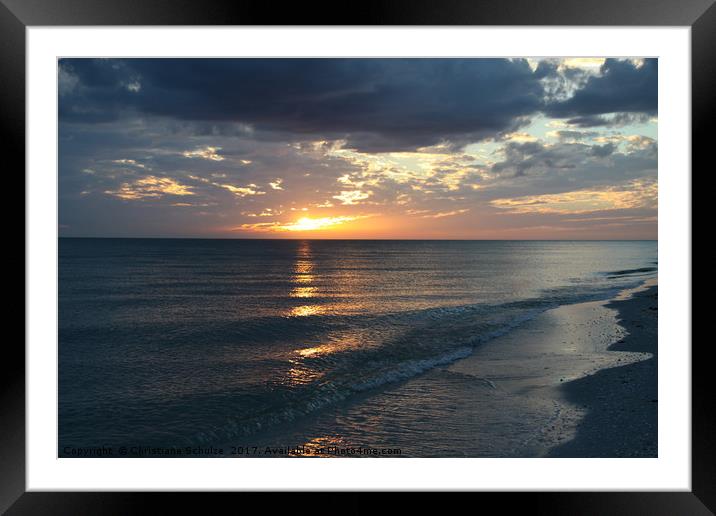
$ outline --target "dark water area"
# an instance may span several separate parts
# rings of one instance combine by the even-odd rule
[[[68,239],[59,240],[59,455],[65,447],[114,446],[207,446],[235,439],[256,439],[282,425],[312,417],[326,407],[352,402],[393,384],[470,354],[475,347],[552,307],[606,297],[656,275],[657,245],[656,241],[351,241],[315,240]]]

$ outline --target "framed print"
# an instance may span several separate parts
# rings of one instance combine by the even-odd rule
[[[691,344],[691,168],[705,159],[705,132],[714,83],[712,47],[716,10],[710,1],[675,4],[626,1],[590,9],[572,2],[471,4],[366,6],[352,21],[308,18],[293,7],[275,14],[252,3],[203,5],[150,2],[140,8],[77,0],[62,3],[5,1],[1,7],[3,133],[8,155],[17,155],[25,133],[25,348],[10,344],[3,377],[3,509],[10,513],[128,512],[156,491],[436,491],[519,492],[538,512],[710,514],[714,507],[713,424],[709,416],[704,351]]]

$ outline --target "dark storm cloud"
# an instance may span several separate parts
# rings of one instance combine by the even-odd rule
[[[484,60],[378,59],[254,59],[231,60],[153,59],[111,60],[78,59],[61,61],[61,66],[66,77],[76,78],[76,84],[68,84],[60,100],[60,114],[63,121],[100,122],[136,112],[142,114],[163,116],[205,124],[209,122],[246,124],[260,131],[273,131],[335,139],[346,138],[348,145],[364,151],[384,151],[413,149],[447,141],[460,144],[492,137],[501,132],[516,130],[541,107],[543,90],[540,82],[544,69],[534,73],[525,60],[488,59]]]
[[[656,142],[645,142],[642,148],[630,148],[621,153],[616,145],[611,142],[600,145],[590,145],[582,143],[559,143],[550,145],[540,142],[530,142],[524,143],[508,142],[503,149],[504,159],[491,166],[491,172],[508,179],[528,176],[573,187],[578,184],[591,185],[638,178],[657,168]],[[565,183],[563,177],[566,173],[571,181]]]
[[[591,155],[597,157],[606,157],[612,154],[616,150],[616,146],[612,143],[607,143],[601,146],[597,145],[591,147],[590,152]]]
[[[573,96],[563,101],[548,104],[543,110],[547,115],[560,118],[571,118],[570,123],[583,127],[608,125],[611,119],[599,116],[610,113],[623,113],[647,115],[656,115],[658,105],[658,89],[657,85],[658,59],[645,59],[641,66],[627,60],[607,59],[602,66],[600,75],[590,77],[581,89],[577,90]],[[622,120],[618,117],[613,120],[618,123]]]
[[[572,152],[565,152],[582,146],[567,145],[549,148],[538,142],[519,143],[515,142],[508,142],[503,149],[505,160],[492,165],[492,172],[501,175],[507,175],[511,177],[519,177],[525,175],[528,171],[536,169],[547,169],[554,170],[575,168]]]
[[[567,119],[567,123],[575,127],[584,128],[603,127],[601,126],[614,127],[623,127],[627,125],[634,125],[647,123],[651,115],[644,113],[616,113],[608,116],[602,115],[581,116],[574,118]]]
[[[189,124],[200,134],[244,134],[251,128],[268,140],[283,133],[307,137],[348,140],[348,145],[365,152],[408,150],[445,142],[455,147],[514,131],[528,123],[530,116],[542,111],[552,117],[569,118],[569,124],[581,127],[627,124],[636,117],[657,113],[657,60],[648,58],[640,68],[630,61],[607,59],[599,76],[586,77],[584,71],[568,68],[561,71],[553,61],[541,61],[534,72],[525,60],[487,59],[164,59],[64,59],[60,67],[60,119],[67,122],[105,122],[133,114],[163,116]],[[567,84],[583,86],[565,100],[549,100]],[[618,116],[603,117],[610,112]]]

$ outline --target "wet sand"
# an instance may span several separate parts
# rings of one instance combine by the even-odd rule
[[[647,290],[634,294],[632,298],[609,302],[606,307],[617,310],[619,323],[629,334],[608,348],[615,352],[628,352],[633,351],[651,354],[651,358],[625,366],[602,370],[597,373],[569,383],[563,387],[565,398],[570,402],[586,410],[585,418],[578,425],[574,439],[551,450],[548,455],[554,457],[658,457],[658,435],[657,428],[658,396],[657,371],[658,367],[657,341],[658,290],[654,285]]]
[[[535,419],[534,434],[520,446],[506,452],[503,456],[536,457],[655,457],[657,452],[656,425],[657,403],[657,285],[625,293],[608,302],[595,302],[564,306],[548,311],[509,334],[489,342],[469,357],[452,365],[448,369],[489,381],[512,396],[529,398],[536,404],[552,401],[555,408],[554,415],[547,424]]]

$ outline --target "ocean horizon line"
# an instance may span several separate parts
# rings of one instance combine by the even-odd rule
[[[58,239],[114,240],[228,240],[251,241],[351,241],[444,241],[449,242],[462,241],[475,242],[479,241],[490,242],[611,242],[657,242],[659,239],[492,239],[470,238],[317,238],[313,237],[301,238],[273,238],[251,237],[201,237],[183,236],[179,237],[169,236],[58,236]]]

